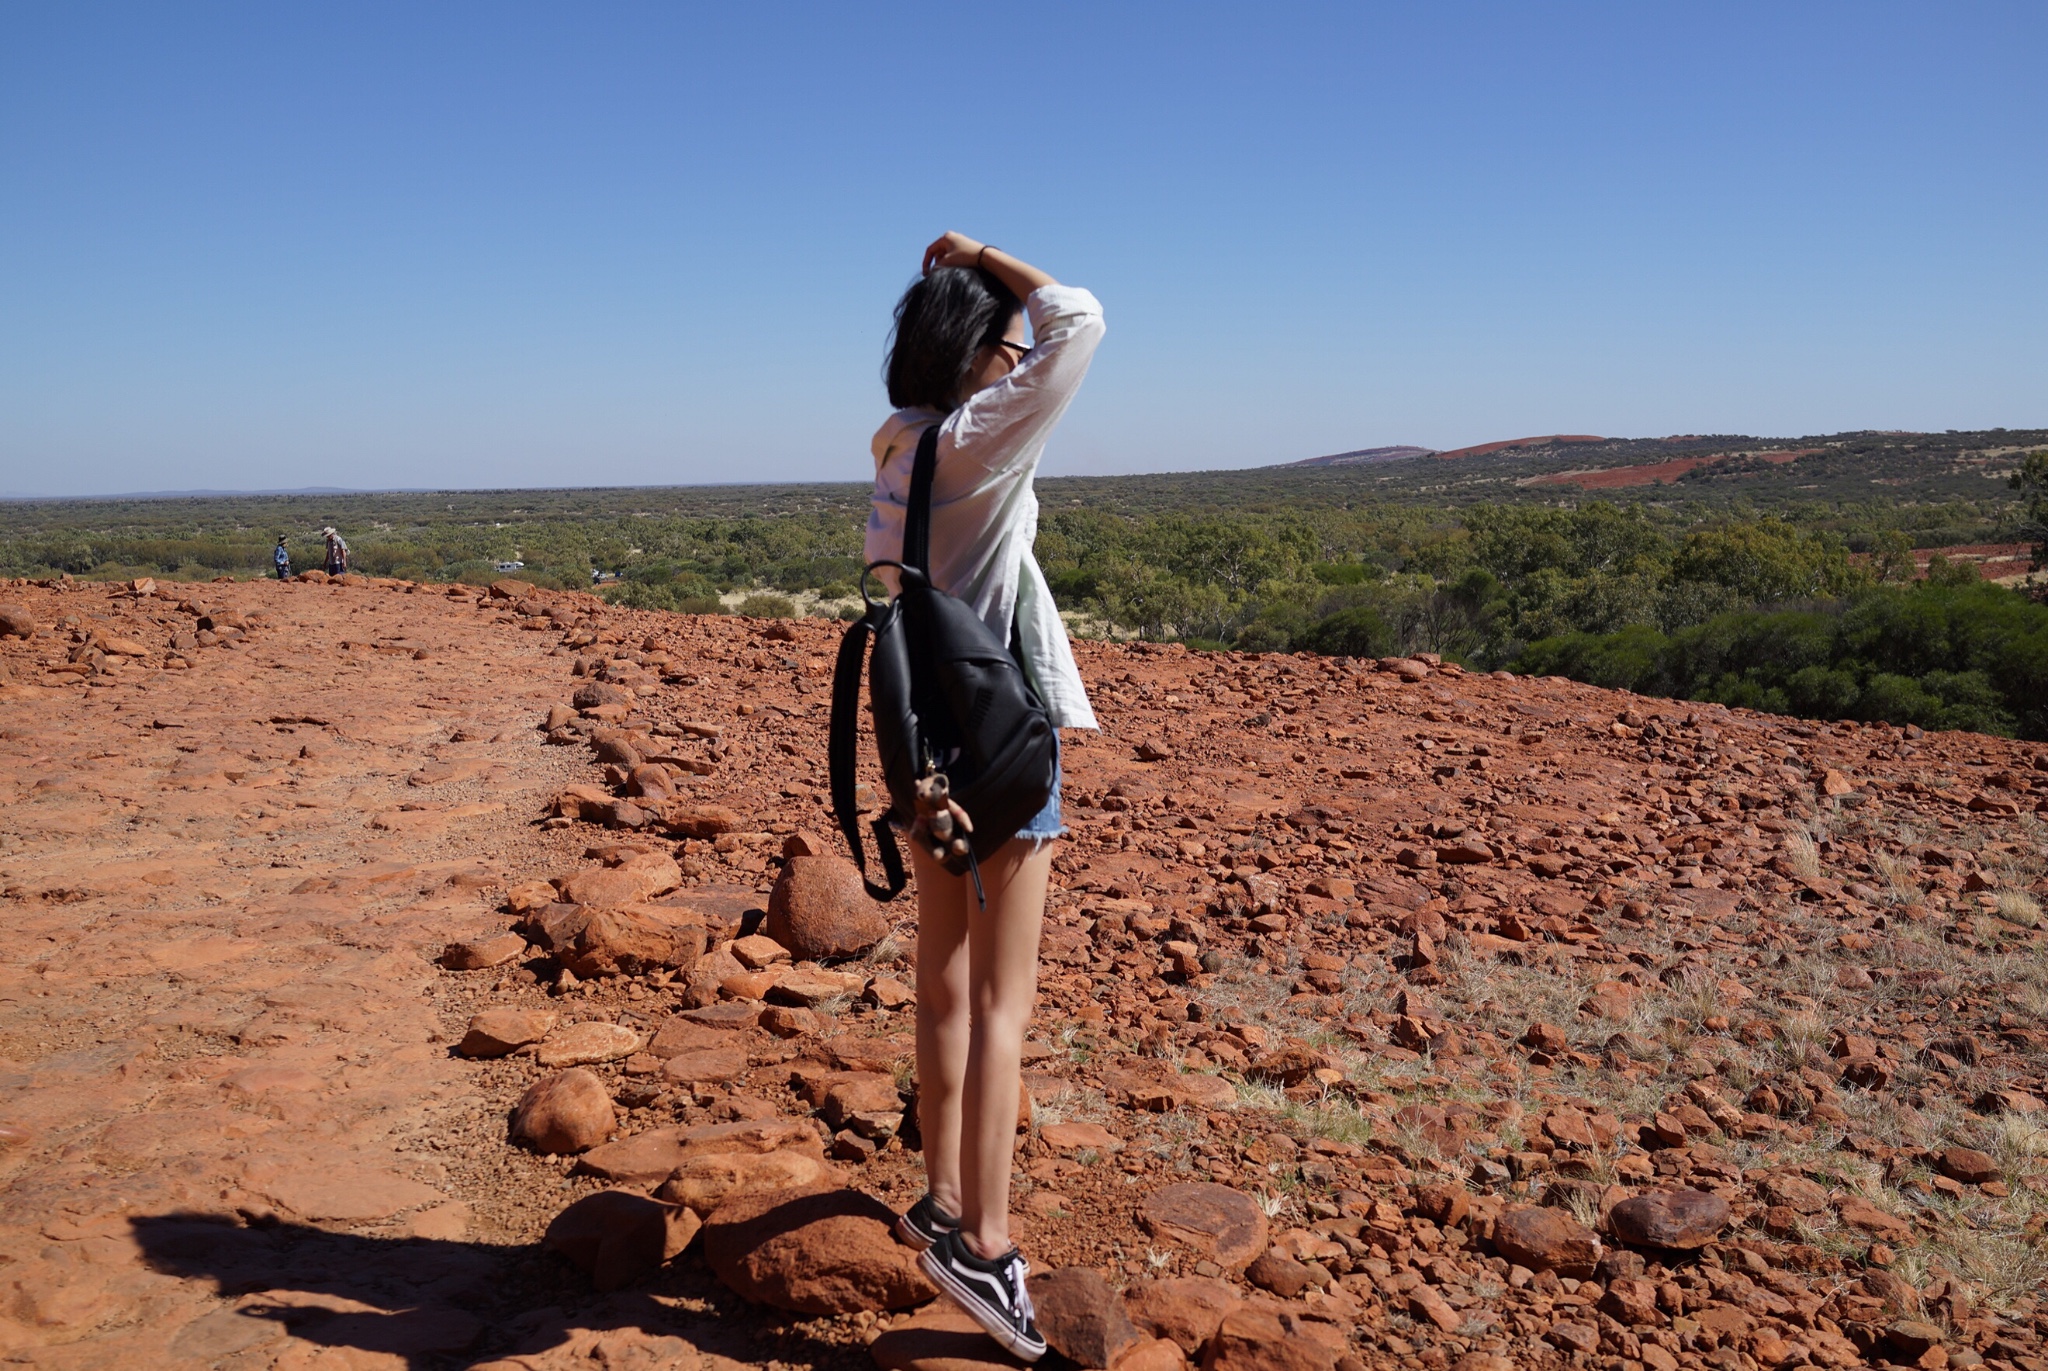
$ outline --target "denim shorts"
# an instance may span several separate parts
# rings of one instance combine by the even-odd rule
[[[1059,742],[1055,732],[1055,768],[1052,787],[1044,807],[1017,832],[1017,837],[1033,840],[1034,849],[1046,842],[1066,835],[1067,831],[1061,823],[1060,794],[1062,775],[1059,760]]]

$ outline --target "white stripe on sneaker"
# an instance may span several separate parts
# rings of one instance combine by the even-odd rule
[[[943,1241],[919,1254],[919,1268],[1008,1352],[1028,1362],[1037,1360],[1047,1349],[1043,1339],[1032,1336],[1014,1320],[1013,1309],[1023,1314],[1027,1328],[1032,1317],[1028,1294],[1023,1291],[1021,1258],[1010,1264],[1007,1271],[987,1272],[949,1260],[948,1244]],[[957,1233],[946,1235],[955,1243],[960,1241]],[[1015,1277],[1006,1282],[1005,1274]]]

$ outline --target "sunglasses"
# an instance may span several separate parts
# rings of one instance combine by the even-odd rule
[[[983,346],[1008,348],[1015,351],[1019,363],[1033,351],[1033,346],[1003,338],[997,338],[990,341]]]

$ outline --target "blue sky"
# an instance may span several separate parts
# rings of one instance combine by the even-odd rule
[[[1447,447],[1551,430],[1626,435],[2048,425],[2048,97],[2048,8],[2038,4],[1045,4],[1002,6],[78,3],[0,6],[0,492],[66,494],[185,488],[526,486],[866,478],[888,314],[927,240],[950,227],[996,242],[1101,296],[1111,325],[1093,374],[1046,458],[1056,474],[1249,466],[1398,441]]]

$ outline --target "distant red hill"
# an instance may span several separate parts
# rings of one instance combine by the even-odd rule
[[[1285,465],[1300,467],[1313,467],[1359,465],[1396,461],[1431,455],[1435,450],[1411,445],[1393,445],[1357,450],[1300,460]]]
[[[1767,464],[1782,465],[1824,451],[1818,447],[1804,449],[1747,453],[1713,453],[1673,459],[1660,463],[1634,465],[1603,469],[1557,473],[1526,479],[1525,485],[1575,485],[1588,489],[1614,488],[1675,482],[1694,468],[1728,461],[1732,458],[1754,457]]]
[[[1557,434],[1500,441],[1458,449],[1438,452],[1434,454],[1439,460],[1484,455],[1507,450],[1559,444],[1572,445],[1599,443],[1608,440],[1598,435],[1567,435]]]

